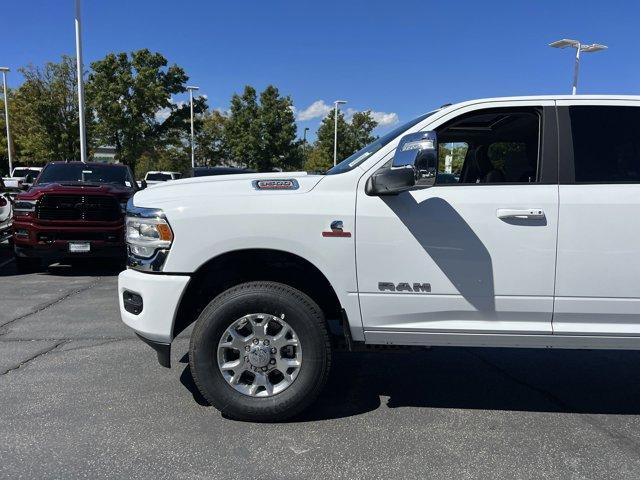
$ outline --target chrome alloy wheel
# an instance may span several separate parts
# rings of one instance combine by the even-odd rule
[[[302,350],[296,333],[284,319],[270,314],[256,313],[244,316],[232,323],[222,336],[218,345],[217,358],[219,368],[224,378],[234,389],[243,394],[254,397],[268,397],[283,391],[291,385],[299,373],[302,361]]]

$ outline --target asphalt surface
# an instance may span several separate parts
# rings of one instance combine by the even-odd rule
[[[640,470],[640,353],[630,352],[436,348],[418,352],[344,353],[336,356],[330,381],[320,400],[302,417],[285,424],[252,424],[226,420],[196,392],[187,364],[188,330],[174,343],[171,371],[157,365],[153,351],[135,337],[119,320],[116,295],[117,272],[97,263],[81,269],[58,265],[39,273],[18,276],[5,245],[0,247],[0,478],[226,478],[356,479],[397,478],[407,479],[518,478],[639,478]]]

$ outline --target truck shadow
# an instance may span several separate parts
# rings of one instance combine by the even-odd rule
[[[88,259],[82,262],[76,261],[72,264],[68,263],[58,263],[50,265],[46,267],[42,267],[28,273],[18,272],[14,262],[10,262],[4,265],[0,270],[0,277],[9,277],[27,275],[37,275],[67,277],[94,277],[117,276],[125,267],[124,262],[92,259]]]
[[[404,225],[415,239],[464,298],[480,312],[495,312],[495,297],[492,259],[489,252],[481,240],[467,223],[447,201],[438,197],[430,197],[418,203],[409,191],[396,196],[382,197],[384,202]]]
[[[292,422],[306,422],[349,417],[372,411],[384,406],[391,408],[434,408],[569,413],[640,415],[640,352],[618,351],[464,348],[434,348],[422,351],[374,352],[355,353],[343,352],[335,354],[331,373],[327,386],[315,404]],[[209,405],[196,389],[187,364],[181,376],[182,383],[193,394],[195,401],[202,405]],[[182,361],[189,362],[186,354]]]

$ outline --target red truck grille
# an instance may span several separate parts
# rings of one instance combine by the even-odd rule
[[[39,201],[36,208],[37,218],[44,220],[54,220],[71,221],[75,220],[94,221],[115,221],[120,219],[122,215],[120,206],[116,199],[108,196],[90,195],[62,195],[46,194]]]

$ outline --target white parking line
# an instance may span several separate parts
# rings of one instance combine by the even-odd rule
[[[15,259],[13,258],[11,258],[2,263],[0,263],[0,268],[2,268],[10,263]]]

